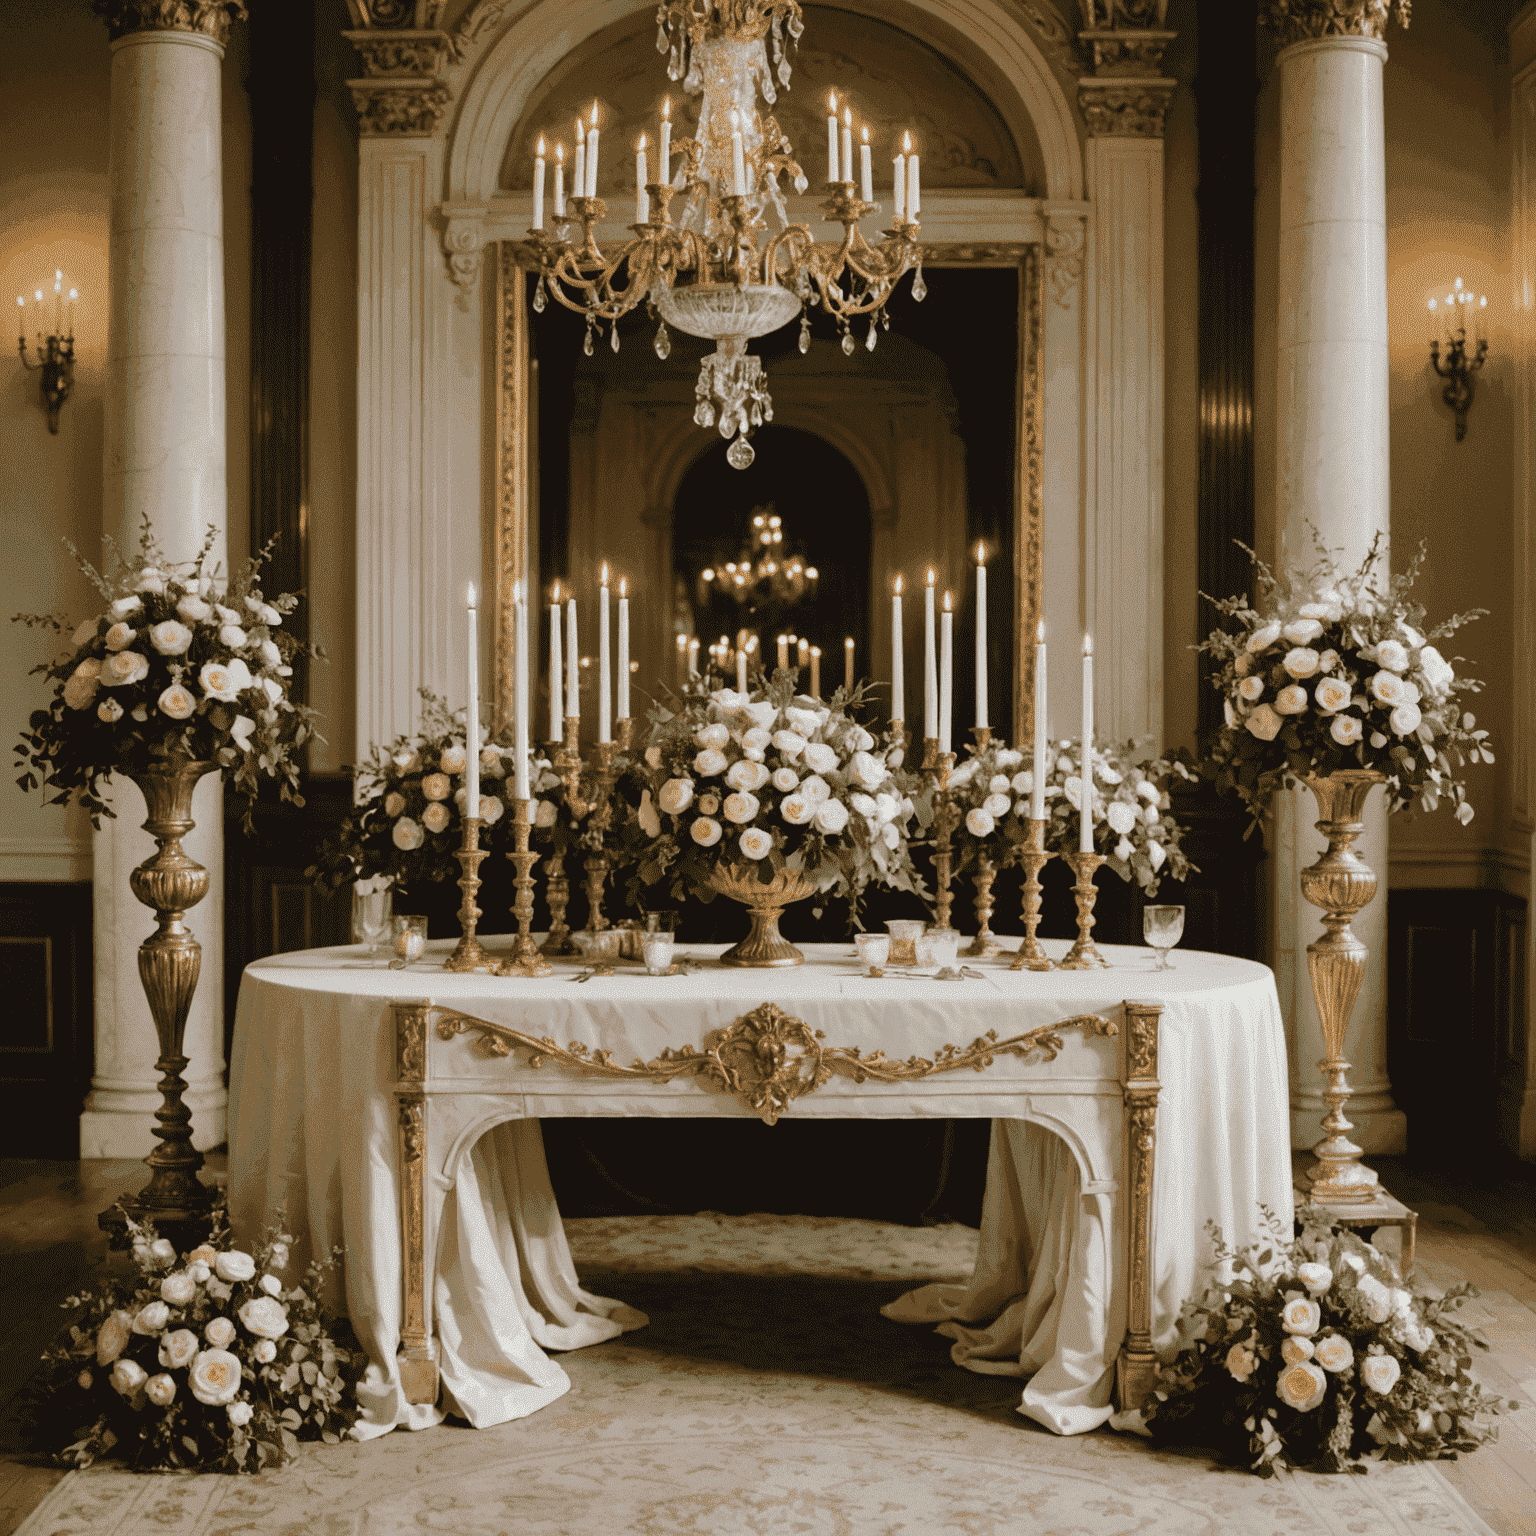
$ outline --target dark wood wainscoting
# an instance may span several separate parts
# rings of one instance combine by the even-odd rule
[[[0,885],[0,989],[6,1001],[0,1033],[0,1092],[8,1109],[0,1124],[0,1156],[75,1158],[79,1156],[79,1110],[89,1087],[93,1063],[92,903],[90,882],[8,882]]]
[[[1495,1149],[1498,1138],[1498,1090],[1506,1071],[1523,1060],[1525,995],[1524,952],[1528,904],[1523,899],[1490,889],[1400,889],[1388,893],[1389,1070],[1396,1102],[1407,1112],[1411,1136],[1420,1150],[1427,1141],[1459,1156],[1480,1157]]]

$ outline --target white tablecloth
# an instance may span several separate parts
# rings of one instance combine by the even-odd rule
[[[630,971],[573,985],[569,968],[539,982],[446,974],[436,963],[391,973],[347,948],[274,957],[249,967],[242,982],[231,1071],[230,1204],[237,1231],[254,1232],[280,1205],[317,1251],[345,1246],[345,1305],[373,1362],[362,1388],[365,1433],[435,1423],[451,1410],[482,1426],[529,1414],[566,1391],[569,1379],[545,1351],[583,1347],[644,1323],[641,1314],[580,1289],[562,1231],[534,1118],[541,1114],[746,1114],[739,1102],[688,1080],[640,1088],[488,1059],[467,1040],[429,1041],[437,1073],[494,1127],[436,1173],[444,1194],[433,1289],[445,1392],[437,1407],[406,1404],[395,1365],[402,1308],[391,1001],[422,998],[533,1034],[609,1049],[622,1062],[690,1044],[769,999],[828,1035],[827,1044],[929,1056],[946,1041],[963,1047],[990,1028],[1009,1036],[1083,1012],[1113,1013],[1125,997],[1163,1000],[1153,1231],[1156,1341],[1165,1345],[1209,1255],[1203,1225],[1213,1217],[1237,1243],[1253,1235],[1259,1202],[1285,1214],[1291,1207],[1285,1044],[1272,976],[1263,966],[1227,957],[1179,952],[1174,972],[1155,975],[1149,950],[1106,948],[1110,971],[1032,974],[981,961],[982,980],[862,979],[845,945],[806,946],[811,963],[792,971],[706,970],[659,980]],[[965,1366],[1031,1377],[1019,1409],[1064,1434],[1091,1429],[1108,1418],[1114,1359],[1124,1330],[1123,1229],[1102,1147],[1119,1144],[1118,1042],[1071,1034],[1051,1064],[1000,1058],[990,1070],[925,1079],[921,1088],[837,1080],[795,1102],[791,1115],[868,1116],[926,1114],[996,1117],[977,1272],[968,1287],[925,1286],[886,1309],[899,1320],[942,1322]]]

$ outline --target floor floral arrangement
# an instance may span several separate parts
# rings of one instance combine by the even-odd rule
[[[1488,1346],[1455,1315],[1463,1299],[1478,1292],[1463,1284],[1434,1299],[1404,1281],[1381,1251],[1307,1207],[1300,1209],[1303,1233],[1292,1239],[1290,1223],[1265,1210],[1266,1235],[1244,1249],[1231,1250],[1211,1223],[1217,1280],[1201,1297],[1186,1302],[1180,1320],[1181,1347],[1141,1415],[1154,1438],[1206,1446],[1266,1477],[1286,1468],[1324,1472],[1363,1472],[1362,1459],[1398,1461],[1452,1458],[1497,1437],[1497,1427],[1481,1421],[1520,1405],[1486,1393],[1469,1374],[1473,1354]]]
[[[149,1225],[129,1221],[136,1274],[64,1301],[75,1318],[43,1356],[45,1368],[33,1390],[32,1413],[39,1442],[63,1465],[84,1468],[108,1456],[140,1471],[182,1469],[210,1472],[257,1472],[291,1461],[301,1440],[339,1444],[359,1416],[353,1385],[366,1366],[366,1358],[319,1306],[320,1285],[340,1253],[311,1264],[299,1283],[285,1282],[292,1238],[275,1226],[249,1251],[233,1247],[219,1211],[205,1243],[182,1255]]]

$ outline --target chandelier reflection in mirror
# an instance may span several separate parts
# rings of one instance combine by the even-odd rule
[[[811,309],[820,306],[839,326],[844,354],[855,352],[852,321],[867,318],[866,347],[873,351],[879,327],[889,328],[886,304],[898,280],[911,269],[913,299],[925,296],[919,242],[920,166],[907,135],[894,159],[894,217],[876,246],[865,241],[860,221],[882,210],[873,197],[868,129],[861,134],[859,179],[854,178],[852,110],[829,98],[825,219],[844,228],[841,241],[816,241],[808,225],[789,222],[782,180],[803,194],[808,181],[775,119],[758,108],[776,102],[776,82],[788,89],[791,70],[786,52],[804,31],[800,0],[664,0],[658,7],[658,50],[668,55],[668,75],[699,101],[697,137],[678,139],[679,167],[673,172],[670,103],[663,109],[657,181],[648,180],[647,138],[637,146],[635,238],[616,249],[600,249],[592,231],[608,210],[596,193],[601,127],[595,102],[588,122],[577,122],[572,197],[565,196],[563,146],[557,146],[553,234],[544,229],[545,144],[539,139],[530,248],[537,269],[532,305],[542,312],[548,296],[586,318],[585,353],[605,323],[613,350],[619,350],[618,319],[643,302],[659,321],[653,348],[662,360],[670,353],[669,327],[717,343],[701,362],[694,421],[732,441],[726,457],[739,470],[754,461],[750,432],[774,415],[761,360],[745,351],[749,339],[772,333],[800,316],[799,351],[809,350]]]
[[[819,575],[817,568],[806,564],[802,554],[785,550],[782,520],[770,506],[753,513],[751,541],[736,560],[717,567],[707,567],[700,573],[704,588],[753,609],[769,607],[788,608],[807,596],[815,597]]]

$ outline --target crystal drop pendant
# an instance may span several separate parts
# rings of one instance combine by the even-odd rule
[[[584,354],[588,357],[594,356],[593,332],[590,323],[585,334],[583,348]]]
[[[535,313],[543,313],[547,304],[543,283],[536,284],[532,303]]]
[[[750,443],[744,436],[738,436],[727,451],[726,457],[729,464],[737,470],[745,470],[755,460],[755,452]]]
[[[657,37],[657,51],[665,55],[669,50],[669,41],[666,30],[665,25],[659,25]]]
[[[669,357],[671,349],[670,335],[663,321],[659,326],[653,342],[653,346],[656,356],[664,361]]]
[[[620,339],[616,321],[610,325],[610,340],[611,350],[616,354],[620,351]]]
[[[855,350],[855,343],[850,331],[845,331],[842,338],[841,346],[843,353],[847,356],[852,356]]]
[[[877,325],[872,318],[869,328],[866,341],[866,349],[871,352],[875,350],[877,339]]]
[[[808,353],[811,338],[810,333],[810,325],[808,315],[803,315],[798,342],[798,350],[803,355]]]
[[[921,302],[926,296],[927,290],[920,264],[915,271],[912,286],[912,297],[914,301]]]

